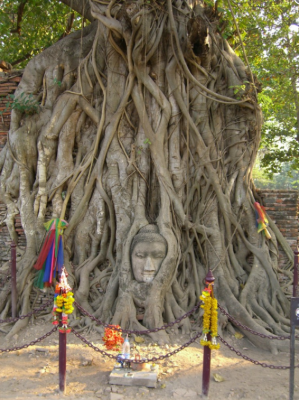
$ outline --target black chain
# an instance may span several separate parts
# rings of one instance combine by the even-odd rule
[[[94,321],[103,326],[110,329],[128,334],[137,334],[141,335],[161,331],[159,330],[164,330],[177,324],[195,312],[199,307],[201,303],[201,301],[188,312],[176,320],[160,327],[161,328],[157,328],[140,331],[134,330],[126,330],[121,328],[117,328],[112,325],[103,322],[92,315],[87,311],[80,306],[77,302],[74,302],[74,304],[83,314],[87,316]]]
[[[171,352],[168,353],[164,355],[162,355],[158,357],[147,358],[140,360],[130,360],[130,362],[141,364],[142,363],[154,362],[159,361],[172,356],[176,354],[196,341],[202,334],[202,332],[199,332],[192,338],[186,343]],[[115,360],[117,359],[117,355],[110,354],[94,345],[81,335],[73,329],[72,328],[72,333],[77,337],[84,343],[97,352],[101,353],[103,355]]]
[[[40,342],[51,335],[58,330],[57,326],[56,325],[53,329],[39,338],[29,343],[22,346],[18,346],[13,348],[7,349],[0,349],[0,353],[10,352],[20,350],[28,347]]]
[[[247,361],[252,362],[253,364],[261,366],[265,368],[275,369],[282,370],[286,370],[292,368],[289,366],[276,366],[264,363],[254,360],[247,356],[243,354],[232,346],[227,343],[219,334],[218,336],[219,340],[226,346],[231,350],[235,352],[237,355],[241,357]],[[299,365],[296,365],[295,368],[299,368]]]
[[[254,335],[256,335],[262,338],[265,338],[273,340],[285,340],[290,339],[290,336],[276,336],[263,334],[255,331],[245,325],[242,324],[238,321],[232,316],[227,312],[225,311],[223,307],[221,307],[218,303],[218,307],[223,315],[227,316],[229,320],[231,320],[235,325],[240,327],[245,330],[248,331]],[[294,336],[298,339],[299,337],[299,335]]]
[[[26,318],[30,317],[34,314],[38,313],[38,312],[43,310],[48,307],[52,302],[53,304],[53,299],[50,299],[49,301],[40,307],[36,309],[35,309],[31,312],[26,315],[24,315],[14,318],[9,318],[5,320],[0,320],[0,323],[8,323],[15,322],[19,320],[22,320]]]

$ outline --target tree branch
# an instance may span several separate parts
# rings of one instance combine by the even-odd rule
[[[73,11],[69,16],[67,22],[66,28],[64,33],[61,36],[59,40],[60,40],[70,34],[73,24],[75,15]]]
[[[16,28],[10,30],[12,31],[9,32],[14,33],[18,33],[20,36],[21,32],[21,24],[23,16],[25,6],[28,1],[29,0],[21,0],[18,7],[17,18],[17,24]]]
[[[75,11],[82,15],[85,18],[92,22],[94,21],[94,19],[91,14],[90,5],[88,0],[59,0],[60,2],[65,4]]]
[[[13,67],[14,66],[21,63],[22,62],[27,60],[32,57],[33,57],[34,54],[30,53],[28,53],[26,54],[22,57],[10,63]]]

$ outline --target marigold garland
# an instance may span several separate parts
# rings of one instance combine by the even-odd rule
[[[121,350],[121,346],[124,341],[124,340],[121,335],[122,335],[121,331],[118,331],[110,328],[115,328],[120,329],[120,325],[109,325],[109,327],[105,329],[104,335],[102,339],[107,350],[112,350],[119,351]]]
[[[56,307],[56,312],[62,312],[66,314],[70,314],[73,312],[74,308],[72,305],[74,301],[73,294],[72,292],[67,292],[69,293],[58,295],[56,298],[56,303],[57,309]]]
[[[211,349],[216,350],[220,348],[220,344],[218,344],[216,338],[218,334],[218,309],[217,311],[218,305],[217,300],[211,296],[211,289],[206,288],[208,289],[204,289],[200,298],[204,304],[200,307],[204,309],[203,322],[203,332],[204,336],[200,342],[202,346],[207,346]],[[208,340],[207,335],[210,333],[212,340]]]
[[[67,282],[67,274],[64,267],[63,267],[59,280],[56,284],[55,289],[53,310],[52,311],[53,319],[52,323],[57,326],[61,320],[61,326],[59,326],[59,332],[63,333],[67,333],[71,332],[71,328],[68,326],[69,320],[68,315],[72,313],[74,309],[73,305],[74,299],[74,295],[70,287]]]

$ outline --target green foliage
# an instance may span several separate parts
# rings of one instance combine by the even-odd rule
[[[274,173],[270,177],[265,170],[261,166],[260,160],[257,161],[253,169],[253,179],[256,187],[260,189],[294,189],[299,190],[299,173],[291,169],[291,163],[280,163],[280,172]]]
[[[53,80],[55,84],[56,84],[60,87],[62,85],[62,81],[58,80],[55,78],[53,79],[55,80]]]
[[[263,112],[264,118],[261,147],[265,150],[261,165],[265,168],[265,172],[269,174],[278,173],[281,163],[287,162],[290,169],[299,170],[299,95],[298,91],[299,87],[299,8],[294,1],[284,0],[229,0],[236,18],[250,66],[262,86],[262,92],[257,96]],[[221,17],[219,29],[238,55],[243,58],[240,43],[227,0],[217,2],[218,6],[217,10]]]
[[[9,94],[6,98],[7,100],[4,111],[0,111],[0,116],[4,113],[13,109],[17,110],[23,113],[29,114],[33,114],[38,113],[39,109],[39,104],[35,99],[32,94],[27,95],[26,97],[25,93],[21,93],[21,94],[17,99],[13,94]]]
[[[234,94],[239,94],[240,92],[245,90],[246,86],[245,84],[243,85],[236,85],[230,86],[228,87],[234,89]]]
[[[253,174],[253,178],[255,186],[260,189],[273,189],[273,183],[272,179],[261,169],[260,162],[255,164],[252,174]]]
[[[209,6],[214,6],[214,1],[212,0],[204,0],[204,3]]]
[[[261,165],[268,174],[277,174],[281,168],[281,163],[287,162],[291,169],[299,169],[299,92],[299,7],[295,1],[285,0],[230,0],[231,5],[237,21],[240,33],[252,71],[262,85],[262,91],[258,96],[259,103],[263,111],[264,119],[261,147],[265,150]],[[28,60],[61,38],[65,33],[68,19],[73,10],[60,2],[51,0],[2,0],[0,12],[0,58],[12,64],[24,58],[24,61],[17,63],[17,67],[24,67]],[[237,35],[232,13],[229,7],[228,0],[204,0],[206,7],[213,7],[215,12],[219,15],[218,29],[222,36],[227,39],[237,55],[244,58],[239,36]],[[83,20],[79,14],[75,13],[72,30],[81,29]],[[243,85],[232,87],[236,98],[240,98],[245,89],[245,81]],[[16,32],[19,7],[23,1],[24,5],[19,33]],[[54,79],[54,83],[60,86],[61,82]]]
[[[19,32],[12,32],[17,30],[17,23],[19,6],[23,0],[2,0],[0,10],[0,59],[13,64],[19,60],[25,60],[16,64],[17,68],[23,68],[28,62],[28,60],[48,47],[61,38],[65,32],[68,18],[73,10],[58,1],[46,0],[33,0],[25,1]],[[75,16],[72,30],[80,29],[82,25],[82,17],[75,12]]]
[[[137,149],[137,154],[140,155],[141,155],[144,149],[143,146],[138,146]]]

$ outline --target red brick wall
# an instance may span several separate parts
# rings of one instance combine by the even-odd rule
[[[275,223],[283,235],[287,240],[289,244],[294,251],[297,246],[298,234],[298,217],[299,209],[298,198],[299,194],[297,190],[267,190],[259,190],[259,194],[262,200],[268,214]]]
[[[7,99],[7,96],[14,93],[21,79],[22,71],[13,71],[8,73],[4,72],[0,72],[0,112],[6,111],[0,115],[0,152],[3,148],[7,139],[7,135],[10,125],[10,120],[11,114],[10,110],[5,111],[7,102],[12,103],[13,99]],[[8,260],[10,256],[10,247],[11,239],[6,225],[3,222],[0,226],[0,263]],[[26,244],[26,240],[21,223],[20,216],[16,216],[15,226],[18,237],[18,246],[25,248]],[[4,220],[6,215],[6,205],[0,202],[0,220]]]
[[[293,251],[297,248],[298,236],[298,215],[299,207],[298,200],[299,192],[296,190],[260,190],[259,193],[263,203],[269,216],[275,223],[288,242]],[[280,245],[278,245],[279,255],[278,262],[279,266],[282,270],[288,268],[290,264],[288,257],[282,249]],[[278,274],[279,280],[285,284],[286,276],[283,274]],[[291,296],[292,290],[292,286],[288,287],[290,297]]]
[[[21,79],[22,72],[11,72],[10,73],[0,72],[0,112],[3,112],[0,116],[0,149],[1,151],[6,142],[7,134],[10,124],[10,110],[5,111],[7,102],[12,103],[12,99],[7,99],[8,94],[13,94],[17,87]]]

